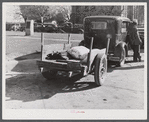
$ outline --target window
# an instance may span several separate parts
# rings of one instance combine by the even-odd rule
[[[122,28],[126,28],[126,23],[124,22],[122,22]]]
[[[91,22],[92,28],[93,29],[107,29],[107,22]]]
[[[121,31],[123,33],[127,32],[127,23],[126,22],[122,22],[122,26]]]
[[[76,6],[76,12],[80,12],[80,6]]]

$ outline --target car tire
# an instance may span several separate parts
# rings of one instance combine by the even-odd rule
[[[95,62],[94,77],[96,85],[99,86],[103,85],[104,82],[106,78],[107,72],[107,59],[105,54],[98,54],[96,57]]]

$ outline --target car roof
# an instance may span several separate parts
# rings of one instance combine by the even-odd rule
[[[110,19],[120,20],[125,21],[130,21],[130,19],[126,17],[116,16],[87,16],[89,17],[85,17],[85,19],[88,18],[97,18]]]

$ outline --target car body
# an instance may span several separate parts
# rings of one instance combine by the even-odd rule
[[[20,25],[19,24],[15,24],[11,26],[10,31],[19,31],[20,27]]]
[[[67,33],[78,33],[83,34],[84,32],[83,28],[83,24],[72,24],[71,22],[67,22],[62,24],[59,26],[60,29]]]
[[[25,26],[20,26],[19,31],[23,31],[21,32],[25,31]]]
[[[128,27],[131,22],[130,19],[126,18],[127,17],[113,16],[90,16],[84,18],[84,40],[79,44],[84,46],[89,47],[90,43],[90,37],[94,37],[93,48],[96,48],[101,49],[106,48],[108,39],[107,40],[107,35],[111,35],[109,47],[108,56],[108,60],[114,61],[118,62],[119,65],[123,65],[125,61],[126,56],[128,56],[128,43],[127,45],[128,40],[127,36],[128,32]]]
[[[34,31],[37,32],[57,32],[57,26],[51,23],[47,23],[42,25],[43,24],[39,23],[35,25],[34,26]]]
[[[57,26],[56,25],[51,23],[52,24],[43,24],[45,25],[44,30],[47,32],[57,32]]]

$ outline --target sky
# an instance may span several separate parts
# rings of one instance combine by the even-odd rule
[[[5,8],[4,13],[6,21],[7,22],[24,22],[23,18],[20,16],[18,16],[15,14],[17,10],[18,13],[20,10],[19,11],[19,6],[11,5],[6,5],[6,10]]]

